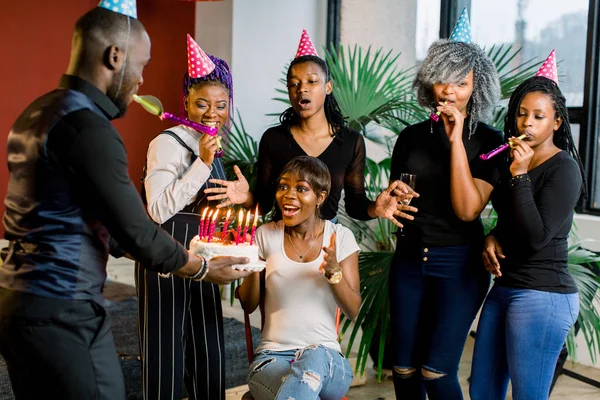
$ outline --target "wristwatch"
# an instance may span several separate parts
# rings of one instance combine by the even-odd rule
[[[326,278],[330,284],[336,284],[340,282],[342,280],[343,274],[341,269],[339,269],[332,273],[326,272],[325,275]]]

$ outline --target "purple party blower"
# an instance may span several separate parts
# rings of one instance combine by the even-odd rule
[[[143,108],[152,114],[158,116],[162,120],[172,121],[178,124],[184,125],[203,133],[217,138],[217,142],[218,150],[214,153],[216,158],[222,157],[224,153],[221,147],[220,139],[217,135],[218,129],[214,127],[211,127],[200,124],[164,111],[162,104],[158,98],[149,95],[139,96],[135,94],[133,96],[133,100],[140,104]]]
[[[168,112],[164,112],[159,116],[161,120],[167,120],[175,122],[175,123],[184,125],[203,133],[207,134],[211,136],[216,136],[217,132],[217,128],[211,127],[206,126],[189,120],[188,119],[176,116]]]
[[[510,147],[510,140],[509,142],[502,145],[485,154],[481,154],[479,157],[483,160],[488,160],[498,154],[502,152]],[[524,134],[520,136],[517,138],[521,140],[527,136]]]

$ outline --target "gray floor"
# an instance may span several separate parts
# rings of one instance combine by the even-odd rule
[[[390,400],[395,399],[392,381],[388,375],[383,378],[381,382],[377,382],[376,372],[370,369],[367,373],[366,384],[360,386],[352,387],[347,395],[349,400]],[[559,378],[555,387],[550,397],[550,400],[596,400],[600,399],[600,389],[594,387],[564,375]],[[468,385],[467,380],[471,364],[471,360],[474,340],[470,337],[468,338],[460,368],[459,377],[465,398],[468,399]],[[580,374],[595,380],[600,381],[600,369],[582,366],[568,362],[568,368]],[[227,396],[227,400],[239,400],[247,388],[246,386],[229,390]],[[512,396],[508,393],[507,400],[512,400]]]
[[[559,378],[550,398],[552,400],[596,400],[600,399],[600,389],[596,388],[563,375]],[[348,400],[373,400],[394,399],[393,385],[391,379],[385,379],[380,383],[377,382],[376,376],[373,371],[369,371],[366,385],[352,388],[348,394]],[[469,399],[467,379],[469,375],[474,340],[469,336],[460,366],[459,378],[465,399]],[[600,381],[600,370],[595,368],[586,367],[568,362],[568,367],[583,375],[591,378]],[[512,400],[510,392],[506,399]]]
[[[108,285],[111,292],[106,295],[114,301],[125,300],[135,294],[133,287],[133,270],[131,261],[124,259],[116,260],[112,258],[109,264],[109,276],[111,280],[116,281],[125,285]],[[390,379],[385,378],[378,384],[374,370],[367,370],[366,384],[350,388],[348,395],[348,400],[389,400],[394,399],[393,385]],[[584,400],[600,400],[600,389],[591,386],[566,376],[561,376],[549,400],[569,400],[573,399]],[[470,370],[473,345],[473,338],[468,338],[460,368],[459,376],[466,400],[468,398],[467,378]],[[567,366],[577,372],[592,379],[600,381],[600,369],[582,366],[568,362]],[[242,321],[243,314],[237,303],[230,307],[229,300],[223,300],[224,316]],[[228,391],[227,400],[239,400],[248,387],[241,386]],[[251,316],[254,326],[259,326],[259,314]],[[507,400],[512,400],[510,393]]]

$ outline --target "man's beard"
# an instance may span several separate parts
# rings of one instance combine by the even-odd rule
[[[111,83],[107,91],[107,95],[113,102],[117,107],[119,111],[118,117],[122,117],[126,114],[128,107],[129,100],[128,99],[130,91],[129,85],[127,84],[128,80],[128,75],[127,71],[123,74],[119,71],[113,75]]]

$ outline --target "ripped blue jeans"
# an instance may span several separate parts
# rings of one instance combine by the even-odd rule
[[[314,345],[299,350],[277,351],[265,350],[257,353],[249,369],[248,382],[251,393],[256,400],[288,399],[303,400],[340,400],[347,392],[353,377],[352,369],[347,359],[336,350],[322,346]]]

